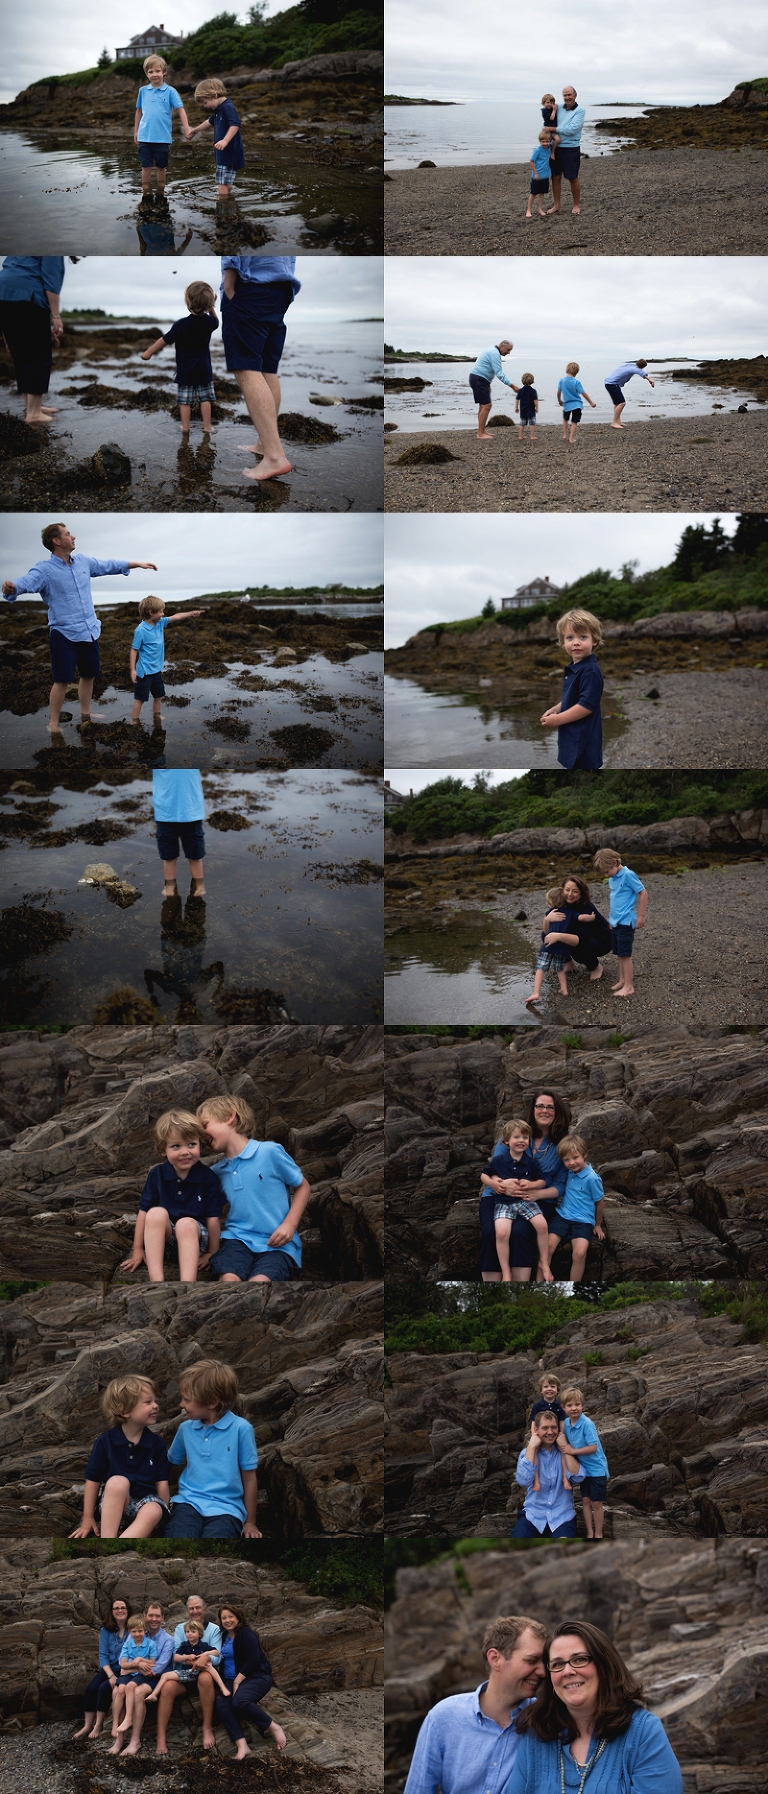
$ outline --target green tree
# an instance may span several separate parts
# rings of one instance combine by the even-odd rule
[[[105,45],[99,57],[96,65],[98,69],[103,70],[111,67],[113,59],[107,47]]]
[[[482,609],[481,614],[482,618],[490,618],[496,615],[496,608],[493,599],[489,596],[485,604]]]

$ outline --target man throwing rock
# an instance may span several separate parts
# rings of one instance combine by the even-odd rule
[[[520,389],[507,378],[502,369],[502,358],[511,352],[514,344],[503,338],[499,344],[493,346],[480,354],[469,376],[469,383],[478,407],[478,439],[493,439],[486,425],[492,405],[491,382],[494,378],[498,378],[516,394]]]
[[[93,683],[100,670],[99,638],[102,627],[94,608],[90,583],[92,578],[128,573],[133,569],[157,570],[156,564],[119,561],[100,561],[75,552],[75,537],[62,522],[47,526],[42,532],[42,543],[49,552],[47,558],[36,563],[24,577],[3,583],[2,596],[11,604],[23,593],[37,593],[47,607],[53,680],[50,696],[50,733],[61,733],[60,716],[68,685],[79,672],[78,691],[82,723],[87,724],[105,719],[91,714]]]
[[[452,1695],[438,1702],[426,1716],[418,1736],[404,1794],[471,1794],[502,1794],[512,1772],[520,1740],[514,1723],[520,1711],[533,1700],[544,1675],[544,1652],[548,1633],[539,1623],[524,1616],[499,1617],[487,1627],[480,1646],[488,1676],[474,1692]]]
[[[561,193],[563,176],[568,182],[571,188],[573,216],[580,214],[580,141],[585,118],[585,109],[578,106],[576,89],[571,85],[564,87],[562,104],[558,105],[556,129],[560,139],[555,152],[552,168],[553,205],[549,209],[548,216],[561,211]]]

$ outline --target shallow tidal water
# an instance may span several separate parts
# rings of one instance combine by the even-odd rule
[[[525,349],[524,323],[515,330],[515,352],[503,361],[506,377],[520,386],[523,371],[532,372],[539,403],[537,423],[562,425],[562,414],[557,399],[557,387],[569,358],[580,360],[579,379],[596,406],[583,405],[580,428],[611,423],[614,408],[605,388],[606,376],[626,358],[621,344],[608,345],[600,358],[581,358],[578,343],[574,344],[566,321],[557,325],[557,338],[563,342],[563,355],[543,357]],[[385,378],[420,378],[429,383],[422,392],[385,392],[385,421],[396,424],[398,432],[476,428],[477,409],[467,380],[473,363],[442,363],[411,361],[385,364]],[[649,360],[648,372],[655,383],[654,390],[636,376],[627,385],[623,424],[660,418],[711,415],[714,409],[735,410],[750,399],[747,391],[671,379],[672,370],[685,365],[685,356],[663,361]],[[517,432],[519,417],[515,412],[515,393],[497,380],[492,385],[493,409],[490,416],[506,415]],[[536,454],[538,445],[526,440],[519,446],[522,453]],[[460,353],[449,346],[446,352]]]
[[[385,111],[385,168],[412,168],[424,159],[434,160],[438,166],[463,165],[475,166],[527,163],[542,127],[541,110],[534,95],[531,101],[470,101],[452,106],[386,106]],[[649,109],[643,106],[601,106],[589,105],[582,137],[582,155],[598,156],[616,152],[627,139],[594,129],[595,123],[601,118],[631,118],[641,116]]]
[[[4,254],[39,253],[42,241],[48,254],[174,256],[184,254],[250,252],[255,246],[270,254],[356,255],[382,252],[381,174],[379,170],[327,168],[267,140],[260,155],[249,151],[249,163],[236,180],[236,198],[217,208],[211,147],[173,140],[167,186],[169,211],[157,217],[140,212],[141,174],[129,127],[128,143],[106,148],[89,146],[63,133],[40,136],[9,130],[0,132],[0,160],[4,197]],[[333,216],[340,221],[332,229],[313,230],[312,221]]]
[[[492,700],[475,692],[438,693],[426,690],[415,681],[386,675],[384,684],[385,704],[385,752],[388,766],[449,768],[470,765],[482,768],[515,767],[557,769],[557,731],[543,728],[538,720],[546,707],[558,700],[560,686],[554,679],[549,699]],[[605,747],[625,733],[623,719],[603,711],[603,738]]]
[[[291,1018],[303,1022],[367,1023],[381,1019],[382,887],[376,872],[383,858],[381,806],[378,783],[353,772],[205,775],[206,899],[188,902],[189,872],[183,857],[177,866],[180,901],[162,899],[162,869],[154,836],[150,779],[111,784],[107,777],[82,793],[63,784],[53,789],[49,801],[58,807],[49,827],[57,832],[103,820],[126,824],[128,835],[95,846],[81,839],[60,847],[34,846],[11,835],[0,857],[0,908],[4,911],[0,1001],[5,1022],[44,1023],[91,1022],[95,1008],[124,986],[155,1002],[158,1021],[263,1020],[251,992],[269,991]],[[16,956],[7,949],[7,909],[23,905],[60,916],[72,933],[35,953]],[[125,910],[116,906],[102,888],[79,884],[87,864],[106,862],[142,895]],[[221,830],[209,819],[223,810],[246,818],[246,828]],[[35,801],[13,793],[0,804],[0,819]]]
[[[445,929],[422,929],[394,934],[385,942],[384,1019],[389,1024],[454,1023],[470,1024],[489,1022],[536,1025],[538,1017],[524,1005],[533,987],[533,951],[516,925],[484,912],[458,911],[450,915]]]

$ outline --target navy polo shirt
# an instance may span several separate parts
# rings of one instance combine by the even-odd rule
[[[146,1426],[138,1442],[134,1443],[127,1438],[122,1426],[118,1424],[98,1437],[91,1451],[85,1470],[86,1480],[102,1484],[112,1475],[125,1476],[129,1481],[131,1497],[138,1498],[156,1494],[156,1483],[169,1480],[169,1465],[165,1442]]]
[[[515,1179],[529,1181],[537,1181],[541,1175],[534,1162],[530,1149],[526,1149],[518,1160],[514,1160],[506,1144],[502,1143],[494,1149],[491,1161],[482,1168],[482,1174],[498,1177],[502,1179]]]
[[[530,1416],[531,1420],[537,1417],[540,1413],[547,1412],[553,1413],[561,1424],[565,1422],[566,1416],[565,1411],[557,1397],[553,1402],[548,1402],[542,1397],[537,1400],[533,1405]]]
[[[220,1181],[210,1168],[199,1162],[193,1165],[185,1178],[181,1179],[167,1159],[150,1169],[138,1209],[145,1212],[156,1206],[164,1208],[173,1222],[185,1217],[190,1217],[202,1223],[211,1217],[221,1216],[226,1200]]]
[[[211,337],[219,327],[218,318],[209,313],[201,314],[191,314],[178,320],[162,334],[166,344],[174,344],[176,357],[176,377],[178,384],[185,386],[210,384],[213,376],[210,348]]]
[[[602,727],[600,705],[604,684],[603,677],[595,656],[591,654],[578,664],[573,663],[564,671],[561,701],[561,710],[566,710],[577,704],[585,706],[592,713],[579,721],[570,723],[558,730],[558,760],[562,767],[571,768],[578,764],[585,769],[599,769],[602,765]]]
[[[233,125],[240,126],[240,118],[230,98],[224,98],[213,116],[213,134],[214,144],[224,138]],[[216,163],[231,169],[242,169],[245,165],[245,157],[240,128],[224,150],[214,149]]]

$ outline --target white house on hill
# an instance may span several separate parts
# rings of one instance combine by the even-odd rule
[[[556,598],[560,595],[561,588],[550,582],[548,577],[539,577],[520,587],[513,595],[501,598],[500,605],[501,610],[512,609],[520,609],[535,605]]]
[[[162,22],[159,27],[153,26],[135,36],[127,46],[115,50],[116,59],[144,60],[152,52],[162,53],[167,50],[179,47],[183,42],[183,34],[179,36],[167,32]]]

